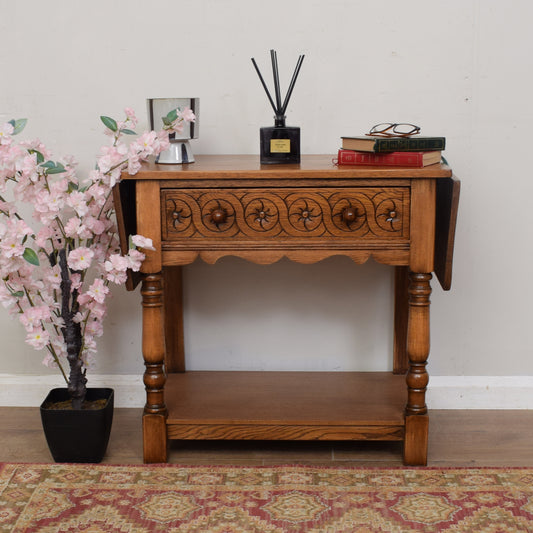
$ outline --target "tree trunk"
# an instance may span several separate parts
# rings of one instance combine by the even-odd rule
[[[59,251],[59,263],[61,271],[61,290],[62,300],[61,315],[64,321],[64,325],[62,332],[65,341],[70,369],[68,385],[68,390],[72,400],[72,405],[74,409],[81,409],[86,393],[86,385],[87,381],[81,358],[82,341],[80,324],[74,321],[73,319],[78,309],[78,305],[76,299],[76,291],[71,291],[72,283],[70,277],[70,271],[67,264],[66,251],[64,248]]]

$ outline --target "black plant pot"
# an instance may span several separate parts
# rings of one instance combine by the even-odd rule
[[[104,407],[93,409],[52,409],[47,407],[50,403],[66,401],[70,398],[67,388],[58,388],[50,391],[40,408],[42,423],[47,442],[52,455],[56,462],[74,463],[99,463],[105,454],[111,429],[114,404],[114,390],[109,388],[91,388],[87,389],[86,401],[91,402],[97,400],[106,399]]]

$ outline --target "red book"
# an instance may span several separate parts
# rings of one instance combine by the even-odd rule
[[[385,166],[394,166],[415,167],[419,168],[440,162],[441,158],[441,151],[415,152],[389,152],[385,153],[363,152],[345,149],[340,148],[338,152],[338,156],[337,165],[362,165]]]

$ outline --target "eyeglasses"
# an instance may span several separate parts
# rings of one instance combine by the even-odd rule
[[[408,137],[420,133],[420,127],[412,124],[404,123],[381,123],[372,127],[369,133],[365,134],[368,136],[395,137]]]

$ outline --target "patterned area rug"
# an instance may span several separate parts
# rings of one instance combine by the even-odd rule
[[[529,532],[533,531],[533,469],[473,469],[397,468],[391,469],[300,466],[254,467],[197,467],[170,465],[142,466],[0,464],[0,531],[4,532],[105,533],[183,532],[214,533],[298,532],[351,533],[394,532]]]

